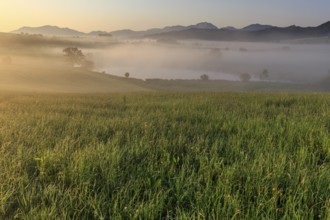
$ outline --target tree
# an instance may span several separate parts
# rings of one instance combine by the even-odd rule
[[[126,78],[129,78],[130,75],[129,72],[126,72],[125,75]]]
[[[201,80],[205,81],[209,80],[209,76],[206,74],[202,74],[200,77]]]
[[[260,80],[267,80],[269,77],[269,71],[266,69],[264,69],[260,75],[260,77],[259,75]]]
[[[75,47],[68,47],[64,49],[63,48],[64,55],[67,59],[68,62],[74,66],[78,66],[88,70],[90,70],[94,69],[94,62],[90,60],[86,59],[86,57],[82,52],[81,50]],[[88,54],[86,55],[90,58],[92,58],[92,54]]]
[[[248,82],[251,78],[250,74],[246,73],[244,73],[239,76],[242,82]]]
[[[64,49],[63,48],[64,56],[67,58],[68,62],[72,64],[73,65],[77,65],[82,66],[83,62],[85,61],[85,57],[81,50],[75,47],[68,47]]]

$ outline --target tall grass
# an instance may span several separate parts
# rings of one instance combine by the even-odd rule
[[[0,100],[0,218],[5,219],[218,219],[330,219],[330,96],[325,94],[239,94],[229,93],[219,94],[207,93],[185,94],[156,93],[150,94],[74,95],[2,94]]]

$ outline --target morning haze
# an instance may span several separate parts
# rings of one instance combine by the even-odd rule
[[[251,0],[205,0],[158,1],[146,0],[79,0],[73,1],[12,0],[0,2],[0,219],[247,219],[330,219],[330,39],[330,2],[326,0],[309,1],[305,0],[277,1]]]

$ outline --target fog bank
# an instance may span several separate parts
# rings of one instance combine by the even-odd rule
[[[261,73],[266,69],[269,74],[268,81],[278,81],[299,82],[303,83],[320,81],[329,74],[330,64],[330,45],[314,45],[266,43],[226,42],[194,41],[187,41],[163,43],[153,41],[145,42],[128,42],[110,47],[106,49],[90,51],[93,55],[97,70],[103,72],[115,75],[122,76],[128,71],[131,77],[143,79],[149,78],[170,79],[199,79],[202,74],[206,74],[212,79],[240,80],[239,75],[246,73],[251,75],[251,80],[258,81]]]

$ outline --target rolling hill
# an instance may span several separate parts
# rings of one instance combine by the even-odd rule
[[[65,93],[97,93],[120,92],[135,92],[148,91],[149,89],[142,85],[131,80],[126,80],[105,74],[89,71],[79,68],[74,68],[66,64],[62,59],[45,55],[43,56],[29,56],[29,57],[17,55],[12,57],[13,62],[11,65],[0,63],[0,91],[36,92]]]

